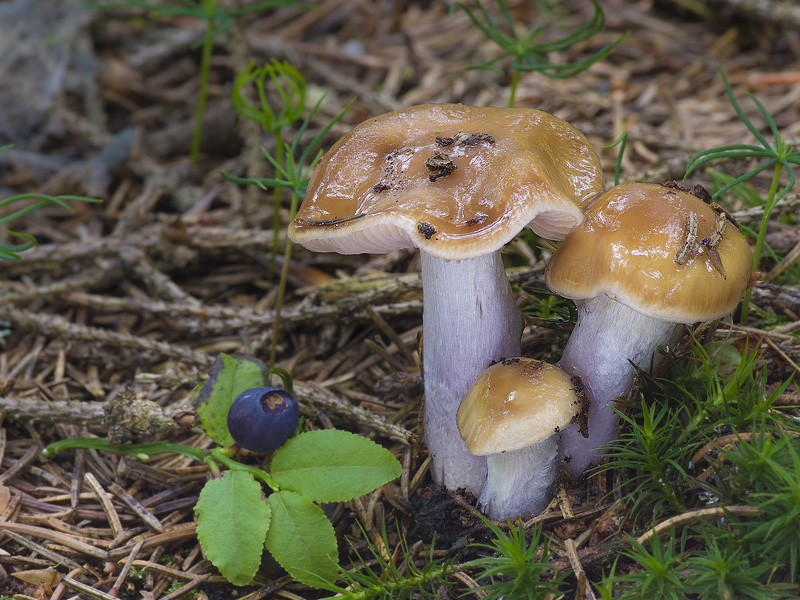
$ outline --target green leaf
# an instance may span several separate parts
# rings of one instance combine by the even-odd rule
[[[403,470],[401,464],[389,451],[369,439],[341,430],[331,429],[307,432],[294,437],[276,451],[271,464],[271,474],[282,489],[297,491],[316,501],[323,502],[346,501],[370,492],[399,476]]]
[[[208,481],[203,488],[194,509],[198,517],[197,535],[206,557],[217,567],[225,578],[235,585],[246,585],[251,582],[259,567],[266,534],[270,526],[271,508],[262,496],[261,486],[250,474],[240,471],[227,471],[222,478]]]
[[[209,378],[198,394],[197,401],[197,415],[200,421],[200,427],[216,442],[225,448],[235,443],[227,428],[227,416],[232,403],[238,395],[248,389],[267,385],[268,380],[267,367],[263,362],[253,357],[244,355],[228,355],[223,353],[216,359],[209,372]]]
[[[337,589],[334,585],[338,570],[338,551],[336,537],[333,527],[321,509],[305,496],[291,491],[283,490],[268,497],[273,516],[270,528],[267,532],[265,545],[277,562],[296,580],[312,587],[333,590]]]

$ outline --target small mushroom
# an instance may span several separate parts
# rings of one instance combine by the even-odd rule
[[[546,281],[551,290],[576,302],[578,309],[577,321],[559,364],[568,374],[580,376],[589,400],[588,437],[583,437],[574,424],[562,432],[561,454],[570,473],[576,477],[600,458],[600,446],[616,437],[617,414],[612,410],[618,399],[627,395],[635,375],[635,365],[646,370],[658,363],[657,347],[674,344],[684,325],[721,318],[734,310],[750,282],[752,256],[748,243],[737,227],[729,227],[715,241],[713,255],[703,240],[721,230],[716,212],[700,199],[684,191],[651,184],[633,183],[616,186],[595,200],[586,210],[586,222],[568,234],[546,267]]]
[[[478,500],[479,507],[493,519],[515,518],[524,513],[538,513],[546,508],[552,497],[552,487],[557,474],[559,430],[574,422],[582,407],[582,397],[569,375],[555,365],[528,358],[514,358],[504,360],[486,369],[476,380],[462,401],[457,414],[457,426],[471,454],[487,457],[488,475]]]
[[[347,254],[388,252],[397,248],[420,248],[424,306],[423,318],[425,407],[424,426],[434,482],[450,489],[464,488],[477,494],[486,476],[485,459],[470,455],[459,435],[454,419],[459,403],[476,376],[495,360],[519,354],[522,320],[508,282],[500,253],[501,248],[526,226],[547,239],[560,239],[584,218],[579,207],[603,191],[604,181],[599,159],[583,135],[568,123],[539,110],[490,108],[447,104],[414,106],[365,121],[339,140],[316,166],[301,208],[289,229],[289,238],[311,250]],[[443,159],[443,139],[452,137]]]

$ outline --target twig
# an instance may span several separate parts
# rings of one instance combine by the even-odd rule
[[[760,516],[763,512],[760,508],[746,505],[734,505],[693,510],[667,519],[659,523],[635,540],[640,544],[644,545],[652,536],[657,535],[659,536],[673,527],[682,525],[699,520],[711,519],[723,517],[727,514],[733,514],[739,516]]]
[[[784,359],[795,372],[800,373],[800,367],[779,347],[772,340],[765,336],[764,340],[767,345]]]
[[[106,513],[108,522],[111,528],[112,535],[115,538],[121,534],[123,529],[119,516],[107,492],[105,491],[92,473],[88,472],[84,476],[84,480],[97,498],[104,512]]]
[[[110,345],[123,348],[129,348],[153,354],[160,357],[176,359],[194,366],[209,368],[213,362],[213,357],[195,352],[187,348],[143,337],[119,333],[73,323],[58,315],[32,313],[7,306],[0,306],[0,319],[5,319],[16,325],[43,335],[54,337],[62,336],[70,339]]]
[[[81,566],[73,560],[32,541],[21,535],[8,530],[4,530],[3,534],[14,540],[14,541],[23,546],[58,565],[62,564],[73,569],[81,569]]]
[[[123,391],[108,403],[93,402],[25,400],[0,396],[0,412],[5,412],[9,418],[52,424],[58,422],[79,425],[103,425],[110,429],[116,426],[122,430],[116,434],[119,439],[146,437],[162,437],[171,432],[191,426],[193,422],[193,409],[188,406],[165,410],[155,403]],[[351,404],[314,382],[294,381],[294,392],[301,400],[301,411],[308,416],[315,416],[320,409],[328,410],[353,424],[368,428],[379,435],[406,445],[419,444],[418,436],[399,425],[395,424],[368,410]],[[109,410],[115,400],[120,400],[119,410]],[[125,421],[125,415],[138,414],[139,418]],[[147,428],[140,427],[137,423],[145,423]],[[7,470],[2,477],[10,477]],[[35,450],[30,460],[37,454]],[[198,375],[196,383],[201,382]]]
[[[129,493],[117,483],[112,482],[109,487],[110,491],[125,504],[151,528],[155,531],[160,533],[164,531],[164,527],[160,520],[143,506],[139,502],[136,498]]]
[[[775,204],[770,213],[771,217],[776,217],[781,214],[787,214],[794,211],[800,204],[800,194],[794,194],[784,198]],[[754,207],[732,213],[732,216],[738,221],[757,221],[761,219],[765,211],[764,204]]]
[[[588,584],[587,578],[577,553],[574,539],[566,539],[564,543],[571,566],[577,580],[577,588],[575,596],[575,600],[597,600],[591,588]]]
[[[145,540],[139,540],[132,549],[110,591],[111,595],[116,596],[122,585],[127,577],[129,572]]]
[[[127,245],[122,250],[120,254],[123,264],[134,271],[148,286],[156,291],[160,297],[169,301],[198,306],[201,302],[185,292],[166,275],[158,270],[150,261],[142,250],[133,246]]]
[[[11,480],[14,476],[25,468],[36,459],[40,449],[34,442],[19,459],[13,463],[13,465],[0,475],[0,484],[3,484]]]
[[[727,446],[732,442],[749,442],[754,437],[758,437],[760,433],[735,433],[723,436],[707,443],[696,452],[689,461],[689,468],[696,467],[706,454],[713,449],[718,449]]]
[[[168,576],[169,577],[186,581],[192,581],[196,576],[196,574],[169,567],[160,563],[146,560],[134,560],[131,566],[138,568],[145,568],[151,571]],[[227,581],[224,577],[217,576],[211,581],[215,583],[219,583]],[[142,543],[144,540],[140,540]]]
[[[93,598],[96,598],[100,600],[119,600],[116,597],[99,590],[67,576],[63,576],[61,582],[72,589],[84,593]]]
[[[44,539],[66,546],[89,556],[103,560],[107,560],[109,555],[106,551],[75,539],[71,536],[40,527],[12,522],[4,521],[0,521],[0,531],[5,532],[12,532],[27,536],[36,537]]]
[[[133,547],[141,540],[143,539],[142,550],[153,548],[164,544],[182,541],[188,539],[192,539],[196,537],[196,525],[193,523],[185,523],[187,524],[178,525],[166,531],[156,534],[146,534],[141,536],[137,536],[132,544],[109,551],[107,556],[108,560],[117,561],[122,559],[129,555]]]
[[[205,574],[195,578],[191,581],[172,592],[166,595],[161,597],[161,600],[174,600],[181,597],[186,593],[194,589],[206,581],[212,576],[209,572]]]

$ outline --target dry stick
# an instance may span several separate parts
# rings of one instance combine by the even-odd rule
[[[2,474],[0,476],[0,485],[10,480],[19,472],[31,463],[38,456],[40,449],[36,444],[30,446],[22,456],[9,468]]]
[[[124,531],[118,514],[107,492],[105,491],[92,473],[88,472],[84,476],[85,481],[97,498],[100,503],[103,510],[106,514],[108,522],[110,526],[113,537],[116,538]]]
[[[144,568],[159,574],[186,581],[192,581],[196,576],[196,574],[172,568],[156,562],[145,560],[134,560],[131,565],[139,569]],[[221,583],[227,581],[223,576],[215,576],[212,582],[217,583]],[[140,540],[142,543],[144,540]]]
[[[597,600],[588,583],[586,575],[577,553],[575,541],[572,539],[566,539],[564,543],[571,566],[577,580],[577,588],[575,600]]]
[[[198,577],[197,577],[183,586],[172,592],[166,595],[161,597],[161,600],[175,600],[205,582],[211,577],[211,573],[207,573]]]
[[[7,521],[0,521],[0,530],[4,533],[10,532],[17,533],[21,535],[41,538],[66,546],[89,556],[103,560],[109,559],[109,553],[99,548],[75,539],[71,536],[54,531],[50,529]]]
[[[769,338],[765,337],[764,340],[767,345],[784,359],[795,371],[795,372],[800,373],[800,367],[780,348]]]
[[[8,530],[4,530],[3,534],[14,540],[14,541],[45,558],[57,565],[65,565],[72,569],[81,569],[81,565],[73,560],[32,541],[21,535]]]
[[[696,467],[704,456],[713,449],[718,449],[728,445],[732,442],[748,442],[755,437],[757,438],[761,434],[757,433],[737,433],[725,435],[707,443],[696,452],[689,461],[689,468]]]
[[[322,320],[336,320],[349,319],[363,321],[372,319],[366,307],[370,307],[379,318],[384,319],[409,314],[422,313],[421,284],[417,274],[403,277],[387,277],[377,282],[369,280],[340,281],[318,288],[319,293],[325,303],[320,306],[285,307],[281,313],[281,320],[284,325],[290,324],[317,323]],[[123,311],[168,318],[173,325],[196,333],[211,333],[228,332],[250,327],[266,328],[274,324],[274,311],[256,312],[252,310],[215,305],[192,305],[144,299],[110,297],[79,292],[68,292],[63,295],[63,299],[73,304],[113,311]],[[507,269],[507,274],[512,284],[521,284],[541,271],[541,266]],[[181,317],[188,317],[186,321],[177,320]],[[336,301],[326,301],[327,296]],[[394,302],[399,297],[402,301]]]
[[[408,348],[399,335],[371,305],[367,304],[365,307],[366,313],[382,333],[387,336],[390,342],[394,343],[406,360],[407,364],[413,368],[417,364],[417,360],[412,351]],[[402,367],[402,370],[409,370],[405,367]]]
[[[308,416],[315,416],[320,409],[328,410],[353,423],[369,428],[380,436],[408,445],[419,444],[419,439],[415,434],[401,426],[390,422],[384,418],[358,406],[354,406],[318,384],[312,382],[294,381],[294,392],[301,400],[301,411]],[[18,398],[0,397],[0,412],[5,412],[9,418],[34,421],[51,424],[57,422],[67,422],[78,425],[113,425],[106,413],[107,402],[58,401],[50,402],[39,400],[22,401]],[[186,409],[164,410],[151,402],[149,407],[160,412],[151,414],[159,423],[158,435],[165,435],[169,432],[184,428]],[[28,460],[33,460],[38,451],[34,449]],[[7,472],[0,476],[0,481],[10,476]],[[15,473],[25,465],[12,467]]]
[[[120,255],[125,266],[133,270],[149,287],[154,288],[160,297],[173,302],[181,303],[192,306],[200,306],[200,301],[184,291],[167,276],[156,268],[141,249],[128,245],[122,248]]]
[[[63,578],[60,578],[58,584],[51,597],[50,600],[60,600],[63,594],[66,589],[66,585],[60,580]],[[72,578],[76,577],[82,572],[83,568],[72,569],[68,574],[67,577]]]
[[[165,532],[157,534],[145,534],[134,539],[134,543],[126,546],[111,550],[107,553],[106,558],[112,561],[118,561],[128,556],[133,547],[141,540],[144,540],[142,546],[142,550],[153,548],[164,544],[188,540],[196,537],[196,525],[193,523],[188,523],[175,526]]]
[[[800,242],[798,242],[783,258],[780,263],[773,267],[763,279],[766,281],[771,281],[788,269],[800,256]]]
[[[110,491],[125,504],[151,528],[158,533],[163,532],[164,526],[158,518],[148,510],[133,496],[129,493],[123,487],[116,483],[112,482],[109,487]]]
[[[111,595],[117,596],[136,558],[144,543],[143,538],[136,543],[132,549],[111,589],[109,590]]]
[[[234,229],[224,227],[192,225],[184,230],[175,225],[171,226],[167,223],[158,223],[145,226],[139,231],[128,233],[123,237],[108,236],[88,241],[38,245],[26,252],[24,260],[4,265],[4,275],[9,278],[24,275],[32,276],[41,271],[49,271],[59,269],[72,262],[84,260],[93,260],[104,257],[118,257],[122,246],[130,246],[147,249],[151,253],[162,253],[173,248],[176,243],[200,249],[216,249],[261,250],[271,242],[273,231],[246,228]],[[281,233],[278,239],[285,240],[285,233]]]
[[[72,589],[87,594],[87,595],[100,600],[120,600],[116,597],[96,589],[72,578],[68,576],[63,576],[61,582]]]
[[[800,194],[794,194],[784,198],[775,204],[769,215],[776,217],[781,214],[785,214],[794,211],[800,204]],[[760,205],[755,207],[732,213],[732,215],[737,221],[760,220],[763,216],[765,209],[765,205]]]
[[[22,327],[50,337],[58,337],[63,336],[70,339],[98,343],[104,343],[124,348],[129,348],[154,354],[166,358],[170,358],[182,361],[188,364],[204,368],[210,367],[213,362],[213,357],[195,352],[188,348],[178,346],[144,337],[114,332],[108,330],[76,324],[58,315],[36,314],[6,306],[0,306],[0,318]]]
[[[102,279],[119,279],[122,273],[121,269],[115,268],[106,270],[96,269],[87,274],[82,274],[60,280],[53,283],[26,289],[22,291],[11,291],[0,295],[0,300],[4,304],[19,303],[29,303],[34,300],[67,294],[76,290],[94,286]]]
[[[739,516],[758,516],[764,513],[759,507],[744,505],[734,505],[725,507],[716,507],[693,510],[667,519],[658,524],[636,539],[638,543],[643,545],[655,535],[659,536],[673,527],[699,520],[718,518],[723,517],[727,514],[733,514]]]

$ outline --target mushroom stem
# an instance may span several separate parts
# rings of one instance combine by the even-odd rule
[[[543,441],[522,449],[487,456],[488,475],[483,489],[478,500],[478,505],[491,519],[500,520],[507,517],[512,518],[528,513],[538,514],[547,507],[551,499],[551,489],[557,474],[558,435],[552,435]]]
[[[499,250],[477,258],[459,261],[438,259],[421,250],[423,294],[423,361],[425,397],[424,431],[432,464],[431,471],[434,482],[452,490],[463,488],[477,496],[486,478],[486,459],[470,454],[458,431],[456,419],[459,404],[479,374],[495,360],[520,355],[520,341],[523,322],[507,279]]]
[[[601,446],[617,437],[616,428],[619,416],[612,410],[618,400],[627,396],[635,376],[635,365],[648,370],[661,362],[656,352],[659,346],[669,346],[681,330],[682,324],[646,316],[602,294],[581,304],[578,308],[577,322],[558,365],[571,376],[579,376],[589,403],[588,416],[588,437],[583,438],[576,423],[561,430],[560,456],[572,477],[578,478],[590,465],[597,464],[602,454]]]

